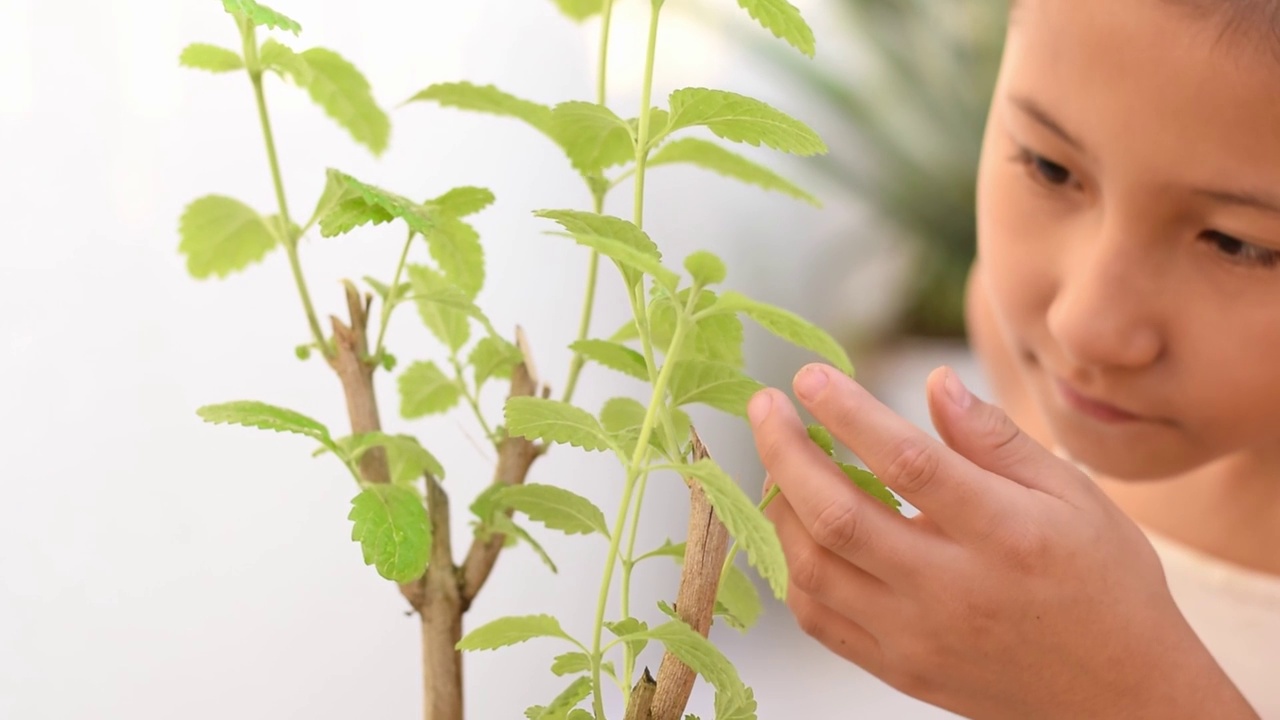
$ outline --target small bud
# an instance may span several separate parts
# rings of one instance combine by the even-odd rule
[[[298,359],[304,361],[308,360],[311,355],[311,345],[307,344],[300,344],[295,349],[295,354]]]

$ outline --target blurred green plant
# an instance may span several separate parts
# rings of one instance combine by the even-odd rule
[[[744,33],[739,39],[751,53],[782,73],[803,102],[816,103],[827,118],[821,132],[831,143],[831,154],[809,165],[852,196],[863,198],[882,219],[915,245],[916,253],[902,314],[894,325],[898,334],[956,338],[964,335],[963,291],[975,248],[975,177],[983,130],[1004,40],[1008,0],[833,0],[835,21],[819,35],[819,41],[851,46],[857,58],[852,68],[799,61]]]

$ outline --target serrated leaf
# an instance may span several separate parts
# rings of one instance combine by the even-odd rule
[[[231,424],[279,432],[284,432],[302,435],[313,439],[332,449],[334,445],[327,428],[316,420],[297,412],[258,401],[234,401],[226,403],[203,406],[197,410],[197,415],[207,422],[214,424]]]
[[[648,409],[641,403],[633,398],[618,397],[607,400],[601,411],[600,417],[603,427],[612,434],[631,428],[642,426]]]
[[[430,253],[448,280],[459,288],[472,300],[483,287],[485,277],[485,267],[484,252],[477,232],[468,224],[452,216],[443,216],[435,223],[435,227],[425,234]]]
[[[558,656],[554,658],[551,670],[556,676],[563,676],[569,674],[587,672],[591,671],[591,662],[589,657],[586,653],[580,652],[570,652]]]
[[[484,209],[494,202],[495,198],[492,192],[485,188],[464,186],[451,189],[440,196],[427,201],[423,204],[433,207],[443,214],[459,218],[474,214]]]
[[[602,11],[603,0],[553,0],[564,14],[575,21],[580,22],[588,18],[598,14]]]
[[[593,103],[577,101],[569,101],[557,105],[553,108],[549,127],[551,136],[564,150],[574,168],[586,176],[612,166],[622,164],[635,157],[635,146],[629,124],[606,107]]]
[[[639,352],[620,344],[603,340],[582,340],[571,344],[570,349],[586,358],[603,366],[647,382],[649,378],[646,361]]]
[[[712,643],[681,620],[674,619],[668,622],[641,633],[644,638],[661,642],[665,648],[691,669],[705,678],[717,691],[717,705],[720,705],[719,696],[737,699],[746,694],[746,689],[732,664]]]
[[[468,362],[474,370],[476,388],[480,387],[490,378],[507,379],[511,377],[513,369],[524,360],[518,347],[502,338],[494,337],[485,337],[478,341],[471,351]]]
[[[272,38],[266,38],[259,49],[259,62],[264,70],[274,72],[282,78],[288,79],[300,87],[305,87],[311,78],[311,70],[303,57],[286,45]]]
[[[663,266],[660,261],[629,245],[615,239],[592,234],[550,232],[546,234],[572,238],[579,244],[590,248],[615,261],[630,287],[640,280],[638,273],[649,275],[669,291],[674,291],[680,280],[679,275]]]
[[[424,323],[432,333],[454,351],[459,350],[470,339],[470,324],[468,312],[447,301],[448,289],[453,288],[466,301],[465,294],[454,286],[440,274],[428,267],[419,265],[410,265],[407,269],[411,286],[420,315]]]
[[[716,284],[723,282],[727,275],[727,270],[723,261],[716,255],[707,251],[696,251],[685,258],[684,267],[694,281],[701,286]]]
[[[723,294],[715,306],[718,312],[739,312],[749,316],[769,332],[795,345],[815,352],[847,374],[853,376],[854,368],[845,350],[830,334],[794,313],[749,298],[739,293],[730,291]]]
[[[384,209],[360,197],[348,197],[341,199],[321,216],[319,223],[322,237],[333,237],[347,233],[356,228],[368,224],[377,225],[392,221],[396,217]]]
[[[753,627],[763,613],[763,606],[755,586],[742,570],[734,566],[729,570],[718,590],[716,600],[716,613],[724,617],[729,625],[743,632]]]
[[[326,173],[326,183],[308,224],[310,225],[325,218],[344,202],[359,198],[358,193],[350,187],[343,174],[330,168]],[[345,233],[359,224],[375,221],[373,217],[367,217],[362,221],[358,218],[335,218],[328,221],[329,230],[339,229]],[[391,219],[390,215],[379,209],[379,221],[384,222]],[[340,232],[325,233],[325,225],[321,224],[322,236],[329,237]],[[370,208],[366,201],[360,200],[360,208]],[[370,215],[369,211],[363,210],[360,217]]]
[[[275,228],[255,210],[233,198],[217,195],[209,195],[196,200],[187,206],[179,222],[180,241],[179,251],[187,257],[187,268],[193,277],[203,279],[211,276],[224,277],[261,260],[282,241]]]
[[[601,451],[612,449],[609,436],[594,417],[585,410],[563,402],[533,397],[512,397],[506,402],[505,421],[509,435],[553,443],[568,444],[590,451]]]
[[[183,49],[179,58],[180,65],[190,68],[219,73],[237,70],[244,68],[243,59],[234,51],[210,44],[200,43],[192,43]]]
[[[554,617],[544,615],[511,616],[497,619],[470,632],[457,643],[456,649],[465,651],[474,650],[491,650],[516,644],[540,637],[554,637],[572,641],[571,637],[565,633],[560,624]]]
[[[769,584],[778,599],[785,599],[788,574],[786,562],[776,530],[728,474],[709,458],[690,464],[671,468],[699,482],[720,519],[746,553],[749,562]]]
[[[591,501],[564,488],[542,484],[527,483],[505,487],[496,493],[493,500],[498,506],[511,508],[527,515],[530,519],[541,523],[550,529],[559,530],[568,534],[587,534],[597,531],[608,539],[609,535],[606,519],[603,514]]]
[[[432,542],[429,520],[421,498],[416,491],[402,485],[370,484],[352,500],[353,507],[348,518],[353,521],[352,540],[360,542],[365,564],[374,566],[382,577],[401,583],[410,582],[422,576],[429,558]]]
[[[504,513],[494,513],[489,522],[489,529],[493,532],[500,533],[508,537],[509,541],[522,540],[534,551],[553,573],[558,573],[557,567],[544,548],[522,527],[515,523]]]
[[[808,156],[825,153],[828,148],[815,132],[804,124],[758,100],[726,91],[697,88],[685,88],[673,92],[670,97],[671,116],[670,131],[695,126],[705,126],[721,138],[754,146],[764,145],[773,149],[801,156]]]
[[[839,462],[837,464],[847,477],[858,487],[892,509],[901,511],[901,501],[884,484],[879,478],[869,471],[850,464]]]
[[[402,196],[362,182],[350,175],[334,169],[329,169],[329,176],[349,190],[352,198],[342,203],[332,212],[321,221],[322,234],[327,237],[338,233],[327,230],[326,225],[332,227],[334,222],[330,217],[347,208],[355,208],[359,200],[375,209],[364,211],[369,217],[353,226],[370,222],[383,222],[389,217],[402,219],[413,231],[425,235],[432,231],[436,225],[437,220],[429,209]]]
[[[457,404],[461,396],[461,391],[454,379],[447,377],[434,362],[419,361],[412,364],[402,373],[398,380],[401,399],[401,416],[407,419],[414,419],[433,414],[446,412]]]
[[[683,542],[679,543],[674,543],[668,538],[660,547],[646,553],[639,558],[637,558],[637,562],[641,559],[653,557],[672,557],[679,563],[683,563],[687,547],[687,543]]]
[[[642,621],[629,617],[620,621],[612,622],[607,621],[603,623],[604,627],[619,638],[627,637],[625,645],[630,646],[633,657],[637,657],[647,645],[649,639],[644,635],[648,630],[648,625]]]
[[[591,713],[583,709],[578,708],[571,711],[567,717],[567,720],[595,720],[595,716]]]
[[[807,427],[807,432],[811,440],[821,448],[829,456],[833,456],[835,452],[834,440],[830,432],[824,426],[814,424]]]
[[[552,111],[549,107],[511,95],[491,85],[480,86],[467,82],[453,82],[432,85],[416,94],[405,102],[432,101],[443,106],[519,119],[550,137],[550,131]]]
[[[591,676],[584,676],[576,679],[546,707],[542,709],[538,715],[534,716],[535,720],[567,720],[569,712],[585,699],[592,694],[594,685]]]
[[[670,115],[666,110],[654,107],[650,109],[648,134],[650,150],[658,142],[662,140],[669,124]],[[632,133],[638,140],[640,118],[631,118],[627,122]]]
[[[346,451],[353,462],[357,462],[363,454],[376,447],[385,448],[392,484],[411,484],[423,478],[424,473],[428,472],[438,480],[443,480],[445,476],[444,469],[438,459],[423,447],[415,437],[403,434],[393,435],[377,431],[345,437],[339,440],[338,444]]]
[[[743,686],[740,691],[733,693],[717,693],[715,700],[715,720],[757,720],[757,705],[751,688]]]
[[[743,346],[744,340],[744,331],[742,323],[734,314],[725,313],[710,315],[699,320],[686,334],[686,339],[679,358],[694,358],[725,363],[741,368],[744,364]],[[664,351],[669,347],[674,334],[676,324],[677,302],[682,309],[687,302],[690,290],[686,288],[678,293],[674,302],[669,297],[661,296],[655,297],[651,303],[650,316],[650,333],[654,346]],[[716,303],[717,296],[712,291],[703,291],[694,309],[695,313],[707,310]]]
[[[570,233],[601,236],[624,244],[656,260],[662,260],[662,255],[656,243],[641,229],[633,223],[618,217],[575,210],[542,210],[534,212],[535,216],[553,220]]]
[[[640,339],[640,334],[638,328],[634,320],[629,320],[624,322],[622,326],[609,337],[608,341],[621,344],[630,341]]]
[[[768,168],[716,144],[699,138],[680,138],[665,145],[648,160],[649,167],[678,163],[688,163],[733,179],[766,189],[784,193],[818,207],[822,204],[812,195]]]
[[[801,15],[800,11],[786,0],[738,0],[738,4],[763,27],[771,32],[776,37],[783,40],[812,59],[815,51],[815,40],[812,30]]]
[[[310,72],[305,86],[313,100],[334,120],[349,132],[356,141],[365,146],[376,156],[386,149],[390,132],[390,120],[373,98],[369,84],[365,78],[351,63],[335,52],[322,48],[312,48],[300,53]]]
[[[384,302],[394,303],[396,299],[402,297],[408,293],[410,288],[408,283],[401,283],[396,287],[395,297],[390,297],[391,293],[391,288],[387,285],[376,279],[366,275],[363,279]]]
[[[246,18],[255,26],[264,26],[291,32],[296,35],[302,30],[298,22],[268,7],[251,0],[222,0],[223,8],[229,13]]]
[[[680,406],[696,403],[702,403],[740,417],[746,417],[746,408],[751,397],[764,387],[731,364],[691,359],[676,360],[670,380],[670,388],[673,405]]]

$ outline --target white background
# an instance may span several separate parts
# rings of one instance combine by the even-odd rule
[[[216,76],[179,68],[175,59],[188,41],[238,46],[234,24],[215,0],[108,2],[0,2],[0,443],[5,459],[0,507],[0,718],[419,718],[419,627],[397,592],[362,563],[346,517],[354,487],[342,468],[300,438],[203,424],[193,412],[202,404],[251,397],[300,410],[341,430],[346,418],[338,383],[322,362],[299,363],[291,350],[308,336],[283,252],[225,281],[195,282],[177,252],[177,220],[187,202],[209,193],[229,194],[273,214],[274,199],[249,85],[242,73]],[[526,327],[544,378],[560,389],[579,310],[587,255],[530,215],[535,208],[587,207],[587,195],[554,146],[517,123],[418,104],[392,110],[392,146],[380,161],[369,157],[298,90],[270,78],[268,97],[294,216],[307,216],[329,166],[409,196],[427,197],[464,183],[491,187],[499,202],[475,219],[488,251],[489,284],[480,301],[499,328]],[[277,0],[305,29],[294,47],[330,46],[361,67],[387,109],[433,82],[468,79],[547,103],[594,97],[595,22],[578,27],[558,16],[549,0],[391,1]],[[886,304],[856,207],[809,181],[828,204],[823,211],[690,169],[662,168],[651,173],[647,226],[674,265],[694,248],[710,248],[728,259],[730,286],[840,328]],[[897,694],[800,634],[783,606],[771,602],[762,625],[745,638],[719,626],[714,635],[756,691],[762,718],[934,718],[947,716]],[[538,532],[562,570],[554,577],[523,547],[507,552],[467,620],[468,628],[506,613],[551,612],[578,635],[589,631],[605,547],[601,541]],[[671,0],[660,43],[655,99],[688,84],[721,87],[758,96],[820,126],[776,79]],[[561,647],[539,641],[466,658],[466,701],[472,718],[519,718],[527,705],[546,702],[566,684],[545,669]],[[394,384],[383,374],[378,389],[388,429],[415,433],[446,462],[455,512],[455,548],[468,541],[463,509],[487,481],[489,462],[464,415],[409,423],[399,418]],[[322,316],[340,310],[340,277],[389,276],[403,229],[386,227],[304,243],[304,266]],[[536,464],[533,480],[562,485],[594,499],[612,517],[620,483],[611,460],[559,448]],[[619,0],[609,100],[623,115],[635,113],[643,33],[641,1]],[[695,417],[714,453],[755,495],[761,475],[743,423],[700,411]],[[655,477],[640,543],[647,547],[684,534],[683,487],[673,478]],[[749,371],[780,385],[809,357],[754,332],[748,337]],[[390,328],[390,346],[403,363],[440,356],[440,349],[406,307]],[[676,566],[657,562],[637,572],[635,608],[651,620],[660,618],[652,602],[673,592]],[[587,408],[637,388],[590,369],[576,399]],[[839,63],[851,53],[824,35],[820,1],[801,2],[817,31],[820,58]],[[899,404],[916,419],[927,366],[904,368]],[[608,273],[595,328],[607,334],[626,316]],[[803,163],[748,149],[751,154],[804,179]],[[709,696],[700,685],[693,709],[710,719]],[[611,211],[629,216],[629,191],[621,190]],[[501,408],[497,392],[484,398],[490,413]]]

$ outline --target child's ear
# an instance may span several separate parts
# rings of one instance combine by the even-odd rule
[[[970,270],[966,290],[966,324],[970,348],[980,362],[993,393],[992,403],[1001,407],[1022,430],[1046,447],[1054,448],[1054,441],[1049,431],[1048,425],[1026,386],[1015,354],[999,330],[979,262],[975,260]]]

